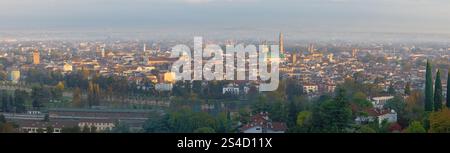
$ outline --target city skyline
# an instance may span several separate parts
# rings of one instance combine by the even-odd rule
[[[280,149],[299,151],[306,150],[303,146],[321,149],[316,145],[355,150],[353,144],[381,149],[387,146],[404,146],[396,142],[409,142],[390,137],[386,140],[366,138],[365,133],[395,134],[419,133],[425,138],[413,137],[414,144],[426,144],[441,145],[425,134],[450,133],[450,25],[450,0],[445,0],[0,0],[0,133],[24,133],[24,137],[7,134],[4,138],[8,147],[15,143],[32,148],[54,147],[73,148],[73,144],[84,146],[107,148],[113,146],[129,150],[143,146],[150,150],[181,151],[271,152]],[[351,141],[341,141],[341,136],[330,139],[324,135],[348,133]],[[106,137],[93,138],[96,132]],[[134,133],[128,139],[127,133]]]

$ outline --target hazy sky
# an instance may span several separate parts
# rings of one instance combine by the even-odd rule
[[[0,0],[0,31],[7,31],[12,29],[29,30],[63,30],[77,29],[88,30],[100,29],[119,30],[161,30],[174,31],[192,30],[219,31],[224,30],[283,31],[360,32],[403,32],[426,33],[450,33],[450,0],[444,0]]]

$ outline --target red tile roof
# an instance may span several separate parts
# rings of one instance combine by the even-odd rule
[[[382,109],[370,108],[372,109],[367,109],[366,111],[369,115],[370,116],[379,116],[391,113],[391,111],[387,109]]]
[[[242,132],[254,127],[259,126],[263,128],[263,129],[267,129],[275,131],[285,131],[287,128],[286,124],[282,122],[273,122],[269,119],[268,114],[269,113],[265,113],[261,112],[261,113],[251,116],[250,121],[250,123],[248,123],[242,126],[240,129]]]

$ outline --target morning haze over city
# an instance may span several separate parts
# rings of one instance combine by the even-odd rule
[[[446,0],[0,0],[0,133],[7,133],[448,133],[450,122],[449,74],[450,58],[450,1]],[[195,142],[204,145],[207,151],[212,141],[196,141],[183,137],[177,148],[196,147]],[[271,139],[248,139],[256,144],[256,140],[268,147]],[[274,144],[281,142],[274,138]]]

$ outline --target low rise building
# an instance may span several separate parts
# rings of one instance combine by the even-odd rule
[[[380,126],[385,120],[388,123],[393,123],[397,122],[397,112],[394,110],[373,108],[371,109],[366,110],[367,114],[367,116],[358,116],[355,120],[355,122],[361,124],[368,123],[372,122],[377,121]]]
[[[231,94],[238,95],[240,92],[239,86],[238,86],[234,84],[230,84],[228,85],[223,87],[222,92],[224,94],[228,94],[226,93]]]
[[[287,129],[287,127],[285,123],[281,122],[272,122],[269,117],[267,112],[261,112],[261,113],[251,116],[250,122],[244,125],[240,128],[240,132],[245,133],[285,133],[285,132]]]
[[[385,103],[394,98],[394,96],[382,96],[380,97],[373,97],[371,101],[372,101],[373,106],[378,109],[382,109],[384,107]]]
[[[317,93],[318,91],[318,85],[314,84],[304,84],[303,87],[303,91],[307,94]]]
[[[19,70],[12,70],[10,73],[9,80],[13,82],[14,83],[18,83],[20,80],[21,75]]]

